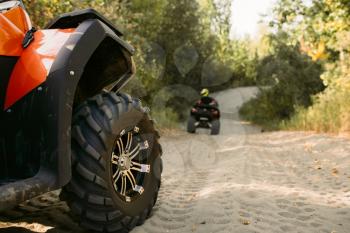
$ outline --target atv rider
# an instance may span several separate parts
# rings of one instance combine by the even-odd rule
[[[194,107],[197,108],[197,107],[202,108],[218,108],[218,102],[213,98],[209,96],[209,90],[205,88],[201,90],[200,95],[201,95],[201,99],[197,101]]]

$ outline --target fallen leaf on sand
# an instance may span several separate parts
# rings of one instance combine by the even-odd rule
[[[312,151],[312,147],[313,149],[314,145],[310,143],[305,143],[304,146],[304,151],[311,153]]]
[[[194,224],[193,226],[192,224],[192,232],[195,232],[197,228],[198,227]]]
[[[336,174],[337,176],[339,172],[337,168],[333,168],[332,171],[332,175],[336,176]]]
[[[250,223],[250,221],[245,219],[241,219],[241,223],[244,225],[249,225]]]
[[[321,164],[321,162],[317,159],[315,159],[314,162],[315,165],[314,166],[315,169],[318,170],[322,169]]]
[[[196,193],[192,195],[187,199],[188,202],[191,201],[195,200],[198,196],[198,193]]]

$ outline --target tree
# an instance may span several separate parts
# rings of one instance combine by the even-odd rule
[[[311,96],[316,94],[324,90],[324,86],[320,77],[322,70],[321,65],[312,61],[307,55],[300,52],[299,45],[287,45],[278,40],[283,35],[271,37],[271,40],[276,40],[270,44],[274,44],[274,51],[271,55],[267,56],[261,60],[257,70],[257,82],[263,87],[257,98],[247,103],[242,107],[241,114],[248,120],[265,125],[276,127],[281,121],[290,119],[294,114],[297,108],[302,107],[307,107],[312,105],[312,100]]]
[[[24,2],[33,22],[35,26],[43,27],[52,19],[60,14],[83,8],[91,7],[98,8],[102,7],[106,1],[102,0],[83,0],[79,1],[67,0],[63,1],[57,0],[24,0]]]
[[[124,38],[136,48],[135,61],[137,65],[137,74],[127,87],[127,91],[143,99],[148,104],[152,104],[155,95],[164,88],[175,84],[190,87],[195,92],[205,86],[215,90],[224,89],[231,86],[232,80],[245,80],[248,75],[250,80],[255,80],[254,65],[254,57],[249,50],[248,44],[238,40],[231,41],[229,37],[231,9],[231,0],[181,0],[177,1],[161,0],[81,0],[77,1],[69,0],[62,1],[54,0],[26,0],[26,6],[31,15],[35,25],[42,27],[52,18],[63,13],[84,8],[93,7],[119,27],[124,33]],[[192,103],[184,101],[180,98],[175,97],[169,101],[169,106],[178,111],[180,102],[183,110]]]
[[[349,52],[350,42],[350,2],[347,0],[315,0],[307,4],[301,0],[279,0],[274,9],[274,17],[270,24],[275,30],[282,31],[288,36],[284,38],[284,44],[295,45],[300,44],[300,50],[316,61],[321,62],[324,72],[321,76],[323,82],[327,87],[323,92],[313,97],[313,105],[307,108],[300,108],[289,123],[285,123],[295,128],[300,128],[323,131],[339,131],[350,130],[349,119],[350,121],[350,106],[349,102],[350,82],[349,78],[350,72],[350,56]]]

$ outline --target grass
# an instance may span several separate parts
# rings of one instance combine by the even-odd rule
[[[350,87],[342,85],[344,86],[330,87],[313,97],[313,105],[309,107],[296,106],[293,114],[288,118],[282,120],[274,115],[275,107],[277,107],[269,102],[270,98],[266,98],[266,94],[259,95],[257,99],[251,100],[243,105],[240,111],[241,116],[246,120],[262,126],[267,130],[296,130],[322,132],[339,134],[340,133],[350,134]]]
[[[299,108],[296,113],[289,121],[285,121],[281,122],[280,127],[281,129],[294,130],[301,130],[321,132],[338,133],[343,133],[350,132],[350,92],[347,90],[336,90],[330,89],[318,95],[314,105],[306,109],[304,108]]]
[[[179,122],[177,113],[175,113],[172,109],[168,108],[164,108],[166,109],[159,110],[155,109],[151,111],[151,114],[152,118],[160,129],[175,129],[179,128]]]

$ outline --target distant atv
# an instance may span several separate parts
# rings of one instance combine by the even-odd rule
[[[196,132],[196,128],[209,128],[211,131],[211,135],[216,135],[220,133],[220,113],[219,106],[217,102],[217,101],[212,98],[208,97],[202,97],[193,107],[191,110],[189,120],[188,118],[187,131],[190,133],[194,133]]]
[[[135,67],[132,57],[134,49],[120,38],[122,34],[114,25],[95,11],[91,9],[65,14],[52,21],[46,28],[39,30],[33,28],[22,2],[0,0],[0,211],[7,210],[29,199],[50,191],[62,188],[61,198],[66,201],[82,226],[95,232],[128,232],[137,225],[141,225],[150,214],[156,201],[160,185],[162,168],[161,147],[158,141],[159,135],[155,129],[147,113],[147,108],[142,107],[140,101],[120,92],[121,89],[135,73]]]

